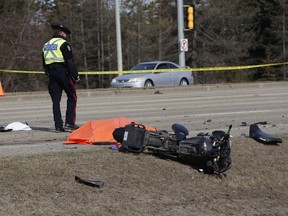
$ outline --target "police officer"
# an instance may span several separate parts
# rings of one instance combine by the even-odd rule
[[[76,111],[77,97],[76,93],[75,84],[80,81],[77,68],[73,58],[72,49],[69,43],[66,39],[67,35],[72,33],[65,24],[61,23],[56,23],[51,25],[51,26],[54,31],[52,38],[45,44],[42,50],[43,67],[44,67],[45,74],[49,76],[49,82],[48,87],[49,93],[51,97],[53,105],[53,113],[55,125],[55,131],[57,132],[72,131],[79,128],[75,123],[76,119]],[[63,90],[64,90],[67,96],[67,104],[66,111],[65,124],[63,128],[63,123],[60,106],[60,103]]]

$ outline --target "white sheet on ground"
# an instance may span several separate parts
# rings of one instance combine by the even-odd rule
[[[5,127],[5,131],[6,130],[12,129],[12,131],[28,131],[33,130],[26,124],[24,124],[20,122],[14,122],[9,124]]]

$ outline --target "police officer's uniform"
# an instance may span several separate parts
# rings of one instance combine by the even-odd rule
[[[65,129],[71,130],[79,128],[75,125],[76,117],[76,110],[77,98],[75,86],[75,82],[79,81],[78,71],[76,66],[74,60],[71,47],[66,38],[56,33],[44,46],[42,50],[43,65],[45,72],[45,74],[49,76],[49,83],[48,88],[53,104],[53,113],[56,131],[59,132],[64,131],[60,105],[61,98],[63,89],[67,95],[67,104],[65,124]],[[58,23],[51,26],[53,29],[65,32],[67,34],[71,34],[71,32],[64,24]]]

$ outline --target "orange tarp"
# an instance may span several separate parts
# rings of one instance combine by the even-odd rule
[[[65,144],[87,144],[108,143],[115,143],[116,141],[113,137],[113,132],[116,128],[123,127],[128,124],[129,124],[134,121],[129,119],[121,117],[117,118],[102,120],[93,120],[86,123],[78,129],[70,134],[68,138],[64,143]],[[155,131],[156,129],[152,127],[146,125],[146,129]]]

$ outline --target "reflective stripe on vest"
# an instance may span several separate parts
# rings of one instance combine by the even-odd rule
[[[65,42],[67,42],[67,41],[61,38],[53,38],[47,42],[44,46],[42,50],[44,54],[45,63],[46,65],[54,63],[64,62],[64,59],[62,53],[60,49],[61,45]]]

